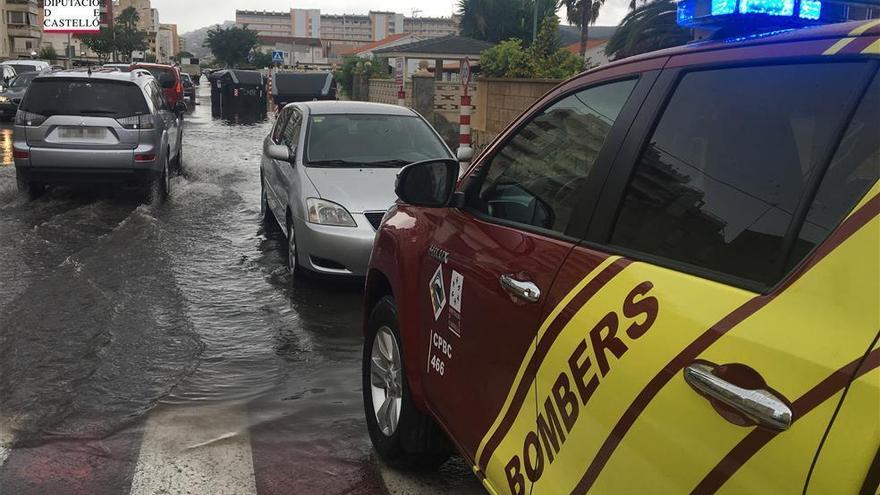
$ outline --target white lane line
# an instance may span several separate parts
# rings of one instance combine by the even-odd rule
[[[225,495],[256,495],[256,489],[250,439],[243,410],[238,407],[173,407],[169,406],[153,411],[147,421],[139,457],[131,489],[131,495],[144,495],[178,493]]]

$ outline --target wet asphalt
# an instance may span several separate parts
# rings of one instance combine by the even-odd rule
[[[270,131],[271,121],[244,124],[211,119],[207,85],[202,84],[198,108],[186,117],[183,175],[174,179],[170,198],[162,205],[141,204],[138,192],[105,187],[56,187],[32,202],[17,195],[12,165],[10,124],[0,125],[0,471],[0,493],[246,493],[384,493],[383,483],[365,431],[360,385],[362,281],[289,280],[283,237],[263,232],[259,224],[259,158],[262,139]]]

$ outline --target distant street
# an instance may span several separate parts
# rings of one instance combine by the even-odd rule
[[[208,86],[201,86],[201,104],[185,123],[184,176],[175,178],[170,199],[161,206],[138,205],[135,192],[96,188],[55,188],[31,203],[16,195],[9,123],[0,132],[0,373],[0,494],[204,493],[209,494],[384,494],[383,472],[374,461],[366,431],[361,400],[361,281],[340,284],[306,280],[290,285],[283,237],[263,235],[259,226],[259,152],[271,122],[243,125],[211,120]],[[457,459],[437,477],[417,479],[420,486],[439,487],[438,492],[479,490],[477,481]]]

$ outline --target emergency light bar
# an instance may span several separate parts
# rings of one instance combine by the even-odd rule
[[[835,5],[823,5],[822,0],[682,0],[678,3],[677,14],[677,22],[682,27],[735,32],[758,32],[772,29],[793,28],[839,21],[840,9]]]

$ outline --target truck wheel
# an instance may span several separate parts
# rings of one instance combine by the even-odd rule
[[[417,409],[411,397],[404,367],[396,307],[393,298],[386,296],[373,309],[369,319],[363,352],[362,371],[362,386],[367,427],[373,446],[383,461],[395,468],[408,469],[438,466],[447,460],[451,452],[449,442],[444,433],[434,420]]]

